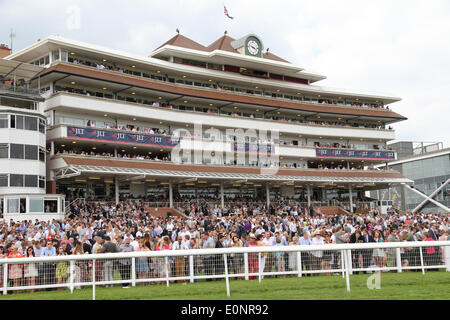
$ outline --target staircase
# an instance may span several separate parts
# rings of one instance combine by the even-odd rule
[[[164,207],[162,208],[149,208],[145,211],[152,216],[156,217],[165,218],[171,216],[182,217],[180,218],[188,219],[189,217],[178,210],[173,208]]]
[[[321,214],[328,215],[346,215],[351,214],[351,213],[341,207],[337,206],[329,206],[327,207],[314,207],[314,209],[317,213],[318,210],[320,210]]]

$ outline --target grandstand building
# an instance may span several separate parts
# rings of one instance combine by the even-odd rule
[[[290,63],[265,49],[261,38],[252,33],[237,40],[225,35],[206,47],[178,33],[147,56],[142,56],[55,36],[41,40],[7,57],[9,61],[32,64],[44,69],[31,79],[31,87],[38,88],[45,99],[41,104],[47,120],[46,147],[48,151],[47,162],[47,193],[64,194],[69,202],[82,198],[117,201],[126,198],[145,198],[150,202],[167,202],[159,206],[175,207],[179,199],[215,198],[219,207],[225,200],[243,197],[273,201],[281,199],[294,199],[306,205],[327,205],[348,203],[352,211],[357,199],[363,200],[365,191],[383,189],[403,183],[413,183],[397,171],[374,169],[375,165],[397,159],[396,153],[387,147],[387,142],[396,139],[391,124],[407,119],[392,110],[391,105],[401,99],[385,95],[322,87],[315,84],[326,77]]]

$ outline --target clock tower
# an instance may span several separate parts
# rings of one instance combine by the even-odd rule
[[[261,58],[264,47],[262,41],[257,36],[253,34],[250,34],[246,36],[232,42],[231,41],[231,46],[239,52],[244,55],[252,56]]]

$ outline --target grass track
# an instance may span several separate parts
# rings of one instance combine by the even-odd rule
[[[350,276],[351,292],[347,294],[345,278],[338,276],[326,276],[295,278],[297,277],[281,278],[265,278],[260,284],[258,280],[244,281],[230,280],[231,297],[227,298],[226,293],[225,281],[202,282],[190,284],[171,283],[169,289],[164,285],[137,286],[126,289],[120,287],[108,288],[96,288],[96,300],[224,300],[228,299],[237,300],[333,300],[337,299],[352,300],[375,300],[379,299],[388,300],[407,300],[411,299],[426,300],[450,300],[450,272],[428,272],[424,275],[420,272],[408,272],[400,274],[392,273],[381,273],[381,289],[369,290],[366,285],[369,275],[363,274]],[[72,295],[67,289],[60,291],[42,291],[31,293],[9,294],[5,296],[0,296],[0,300],[92,300],[92,287],[74,291]]]

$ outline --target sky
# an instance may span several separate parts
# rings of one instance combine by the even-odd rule
[[[324,86],[382,93],[403,98],[400,102],[390,105],[394,111],[406,116],[408,120],[394,124],[398,141],[442,141],[445,147],[450,147],[450,103],[446,97],[450,92],[450,0],[339,0],[221,0],[75,0],[71,1],[37,0],[0,0],[0,43],[10,43],[10,29],[14,30],[13,50],[16,51],[50,35],[57,35],[132,53],[146,55],[175,35],[177,27],[182,34],[204,45],[210,44],[228,31],[228,35],[236,39],[251,33],[258,35],[269,51],[301,67],[328,77],[315,84]],[[223,12],[224,4],[234,19],[227,18]]]

